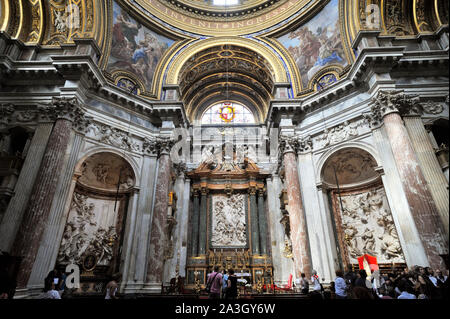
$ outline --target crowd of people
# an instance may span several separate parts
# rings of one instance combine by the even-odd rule
[[[351,267],[347,267],[345,274],[342,270],[336,270],[336,277],[334,281],[330,283],[329,289],[320,291],[315,288],[313,292],[309,293],[312,298],[339,299],[448,299],[448,274],[445,274],[439,269],[434,270],[429,267],[415,266],[411,269],[406,268],[401,271],[394,270],[390,272],[382,273],[378,270],[373,271],[369,277],[364,269],[353,271]],[[314,274],[311,281],[315,282],[317,275]]]
[[[219,273],[219,267],[215,265],[214,271],[208,275],[206,286],[206,290],[208,293],[210,299],[236,299],[238,296],[238,279],[235,274],[233,269],[229,269],[227,273],[225,270]]]

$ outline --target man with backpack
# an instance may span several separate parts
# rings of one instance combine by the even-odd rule
[[[206,292],[209,293],[209,298],[212,299],[220,299],[220,293],[222,285],[222,278],[223,280],[222,274],[219,273],[219,266],[214,266],[214,271],[210,274],[208,276],[206,287]]]

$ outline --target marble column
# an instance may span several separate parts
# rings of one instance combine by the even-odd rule
[[[83,135],[78,133],[73,132],[72,137],[64,157],[63,165],[57,187],[44,233],[33,268],[28,285],[31,289],[38,289],[42,288],[43,284],[42,278],[46,277],[49,271],[53,269],[55,265],[59,248],[70,208],[73,191],[74,190],[77,176],[74,179],[74,170],[77,163],[78,157],[83,141]]]
[[[251,226],[251,233],[252,253],[258,255],[260,254],[259,227],[258,218],[258,210],[256,196],[256,189],[254,188],[250,188],[249,190],[250,204]]]
[[[193,206],[191,222],[191,228],[192,232],[191,241],[191,256],[196,256],[198,255],[198,251],[199,221],[200,214],[199,199],[199,192],[196,188],[192,190],[193,200]]]
[[[399,91],[395,92],[391,91],[390,92],[380,91],[372,103],[372,112],[382,118],[389,140],[402,183],[405,194],[410,207],[413,218],[426,253],[429,264],[434,268],[440,268],[444,267],[443,259],[439,255],[448,253],[448,239],[445,238],[445,231],[432,196],[428,188],[406,128],[400,115],[401,110],[413,110],[418,102]]]
[[[42,123],[37,126],[29,149],[19,176],[15,189],[20,190],[15,192],[8,205],[6,212],[3,217],[0,227],[0,250],[9,252],[12,246],[22,219],[31,192],[38,173],[48,140],[53,128],[53,123]]]
[[[301,197],[301,191],[298,173],[297,172],[297,165],[296,156],[294,148],[295,141],[291,138],[282,136],[280,145],[282,150],[284,167],[285,169],[285,186],[287,190],[288,200],[288,209],[291,232],[292,250],[293,251],[296,278],[300,278],[301,273],[305,273],[307,278],[311,277],[312,266],[309,254],[309,244],[308,240],[306,220]]]
[[[207,245],[206,240],[207,236],[206,236],[208,231],[207,228],[207,216],[208,212],[207,211],[208,189],[206,188],[202,188],[201,192],[200,211],[200,216],[199,231],[198,256],[202,256],[206,254],[206,247]]]
[[[75,99],[59,98],[55,98],[53,102],[53,107],[49,107],[48,111],[56,115],[57,118],[50,136],[32,192],[14,243],[11,251],[12,255],[18,256],[22,256],[22,262],[17,277],[17,288],[25,288],[28,282],[41,242],[49,215],[54,195],[57,187],[59,175],[63,166],[63,159],[69,143],[72,130],[72,122],[82,122],[83,112]]]
[[[170,180],[171,172],[170,149],[173,145],[173,140],[167,138],[165,139],[159,138],[156,142],[160,150],[158,174],[155,197],[155,202],[151,228],[149,249],[146,287],[151,292],[161,293],[161,286],[163,278],[164,262],[164,257],[167,241],[167,219],[169,192]]]
[[[369,120],[372,131],[375,146],[378,152],[380,160],[379,164],[383,169],[382,179],[389,205],[396,228],[405,259],[407,265],[410,267],[414,265],[426,265],[428,261],[417,229],[402,185],[401,178],[396,165],[394,157],[385,128],[379,121],[373,122]]]
[[[259,229],[260,247],[260,251],[261,255],[266,255],[267,253],[267,236],[268,238],[266,221],[267,220],[266,216],[265,203],[264,194],[264,190],[259,188],[258,193],[258,217]]]
[[[435,154],[435,151],[421,119],[418,115],[413,117],[404,117],[404,121],[421,166],[422,171],[437,208],[445,229],[445,233],[448,238],[449,231],[449,204],[448,183]]]

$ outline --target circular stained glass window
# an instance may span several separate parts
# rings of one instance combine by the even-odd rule
[[[205,111],[201,119],[201,124],[255,124],[255,119],[253,113],[246,107],[242,105],[237,103],[227,102],[222,103],[213,105]]]

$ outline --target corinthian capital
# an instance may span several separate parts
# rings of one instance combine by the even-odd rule
[[[311,136],[306,136],[304,137],[299,137],[297,140],[297,152],[300,153],[305,153],[311,151],[313,147]]]
[[[408,95],[403,93],[403,91],[379,91],[377,95],[372,100],[371,106],[371,110],[373,114],[372,117],[376,119],[381,119],[385,116],[391,113],[399,113],[402,115],[419,115],[423,113],[423,109],[419,101],[419,97],[416,95]]]
[[[175,142],[174,141],[171,137],[157,137],[151,136],[153,137],[146,137],[143,144],[144,153],[152,155],[157,155],[159,156],[164,154],[168,155],[169,154],[171,149]]]
[[[297,141],[295,137],[294,136],[290,136],[282,135],[279,138],[279,148],[281,153],[283,154],[291,152],[296,153],[296,147]]]

